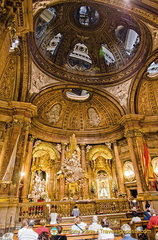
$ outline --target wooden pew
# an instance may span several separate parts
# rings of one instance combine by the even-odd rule
[[[120,219],[120,226],[122,226],[124,224],[130,224],[132,218],[123,218],[125,219]]]
[[[151,231],[151,239],[149,240],[155,240],[155,235],[158,231],[158,225],[153,225]]]
[[[85,233],[81,234],[77,234],[79,235],[71,234],[66,234],[67,238],[67,240],[72,240],[87,239],[98,239],[98,233],[93,233],[91,234]]]
[[[136,238],[137,240],[139,236],[139,234],[145,233],[146,235],[147,233],[148,240],[149,240],[151,235],[151,231],[147,229],[146,230],[147,223],[148,225],[148,220],[143,220],[139,222],[135,222],[131,225],[132,231],[132,237]],[[142,232],[138,231],[137,228],[138,227],[139,227],[142,226],[143,228]]]

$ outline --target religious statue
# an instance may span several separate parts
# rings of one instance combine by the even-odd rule
[[[108,197],[108,193],[106,188],[105,183],[106,182],[102,181],[100,187],[100,197],[103,198],[107,198]]]
[[[80,159],[80,150],[77,144],[76,140],[75,135],[72,135],[72,137],[70,137],[70,144],[67,148],[66,153],[66,157],[64,162],[62,166],[62,171],[67,182],[72,183],[74,183],[84,178],[84,172],[81,166]]]
[[[32,200],[35,201],[35,202],[40,199],[44,199],[48,198],[48,195],[46,191],[46,181],[42,175],[42,172],[39,170],[38,170],[35,175],[32,186],[32,190],[28,196],[28,198],[34,199]]]

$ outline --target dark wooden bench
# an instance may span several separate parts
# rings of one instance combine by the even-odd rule
[[[151,230],[146,229],[148,222],[148,220],[143,220],[139,222],[135,222],[131,225],[132,231],[132,237],[136,238],[137,240],[139,236],[139,234],[145,233],[147,235],[148,239],[149,240],[151,235]],[[139,227],[142,226],[143,228],[142,232],[138,231],[137,228],[138,227]]]

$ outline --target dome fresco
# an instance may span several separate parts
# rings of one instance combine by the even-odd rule
[[[32,34],[30,38],[31,42],[30,47],[35,62],[49,75],[72,82],[86,82],[90,84],[106,84],[119,82],[129,75],[133,74],[140,66],[148,51],[148,48],[143,48],[147,41],[146,34],[146,30],[142,24],[137,19],[133,18],[129,14],[108,6],[102,4],[90,2],[87,4],[71,2],[62,4],[52,5],[39,11],[34,18],[34,34]],[[133,62],[137,59],[137,63]]]
[[[41,129],[45,128],[47,132],[49,128],[52,128],[54,133],[55,131],[62,132],[59,134],[64,135],[65,131],[70,130],[80,132],[80,131],[85,132],[93,133],[95,128],[96,133],[102,131],[106,132],[118,127],[120,119],[124,113],[123,109],[115,102],[108,97],[88,90],[82,89],[76,89],[66,88],[65,87],[57,89],[50,88],[44,91],[39,95],[34,98],[32,103],[36,105],[38,110],[38,116],[33,123],[36,127],[40,126],[40,130]],[[68,92],[69,96],[66,96]]]

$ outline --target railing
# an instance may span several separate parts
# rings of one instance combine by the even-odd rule
[[[57,207],[56,211],[60,217],[67,217],[71,216],[71,213],[74,206],[77,205],[80,210],[82,216],[98,214],[104,214],[121,213],[125,213],[131,211],[131,207],[129,201],[126,199],[104,199],[106,200],[86,201],[64,201],[42,202],[33,203],[35,202],[22,203],[19,203],[18,206],[17,222],[22,221],[20,220],[24,218],[28,218],[39,219],[44,218],[48,219],[50,214],[50,210],[52,205],[56,205]],[[138,210],[141,211],[143,210],[141,201],[137,201],[138,205]]]

